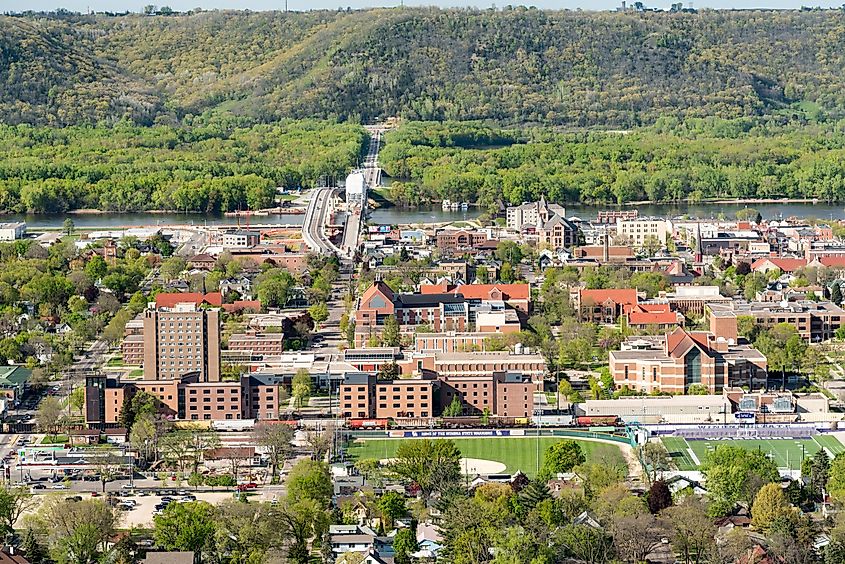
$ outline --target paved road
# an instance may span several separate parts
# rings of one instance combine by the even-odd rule
[[[326,237],[324,228],[329,214],[329,210],[333,188],[323,187],[312,190],[312,196],[306,211],[302,229],[304,240],[310,249],[322,253],[340,254],[340,250]]]

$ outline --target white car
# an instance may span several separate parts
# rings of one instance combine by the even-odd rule
[[[55,483],[57,484],[51,484],[48,489],[60,490],[64,490],[68,489],[68,486],[64,484],[60,483]]]

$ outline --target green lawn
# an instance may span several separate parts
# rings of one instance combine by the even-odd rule
[[[761,450],[770,455],[778,467],[783,468],[800,469],[802,457],[811,457],[822,448],[826,448],[829,454],[835,455],[845,451],[845,446],[835,437],[828,435],[820,435],[810,439],[741,439],[716,441],[702,440],[687,440],[677,437],[663,437],[662,440],[676,466],[680,470],[697,470],[700,466],[695,462],[696,457],[701,464],[705,461],[709,453],[720,445],[727,445],[739,447],[749,450]],[[690,449],[695,456],[690,455]]]
[[[542,437],[538,439],[533,437],[490,437],[492,438],[452,439],[465,457],[497,461],[506,465],[508,474],[520,470],[530,477],[534,476],[538,467],[538,446],[539,448],[539,466],[543,463],[545,449],[552,444],[564,439],[552,437]],[[401,442],[414,439],[358,439],[347,448],[347,453],[356,459],[370,458],[381,459],[393,458]],[[577,440],[587,456],[587,461],[626,465],[619,447],[611,444],[589,441]]]

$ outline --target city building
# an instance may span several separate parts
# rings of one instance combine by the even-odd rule
[[[228,248],[247,248],[256,246],[260,244],[261,237],[259,231],[243,229],[231,229],[223,231],[221,239],[223,247]]]
[[[502,351],[452,352],[413,355],[408,360],[397,363],[404,374],[419,374],[427,370],[436,373],[440,378],[455,377],[478,377],[489,376],[495,372],[514,372],[523,374],[531,378],[536,388],[541,389],[547,370],[546,362],[543,356],[518,347],[516,352]]]
[[[598,211],[595,219],[592,223],[606,225],[615,225],[620,220],[632,220],[638,218],[638,210],[634,209],[627,210],[602,210]]]
[[[24,237],[26,233],[26,222],[4,222],[0,224],[0,241],[12,241],[20,239]]]
[[[342,417],[360,419],[429,419],[440,415],[456,398],[461,405],[461,415],[479,415],[487,414],[493,417],[529,417],[533,410],[533,395],[536,387],[530,376],[518,373],[501,371],[489,374],[465,377],[424,374],[417,377],[382,381],[371,375],[361,374],[349,374],[340,388],[340,408]]]
[[[192,256],[187,262],[187,268],[192,269],[205,270],[209,271],[214,269],[217,261],[214,257],[208,254],[203,253]]]
[[[144,379],[149,380],[178,379],[190,373],[198,373],[201,382],[216,382],[220,380],[220,322],[219,309],[204,307],[206,296],[187,294],[158,294],[156,298],[156,308],[145,310],[143,331],[144,341]],[[183,296],[189,296],[188,301],[181,301]],[[214,299],[220,298],[218,293]]]
[[[524,203],[520,206],[508,207],[506,211],[506,224],[508,229],[520,231],[528,227],[539,229],[549,221],[553,216],[558,215],[562,217],[566,215],[565,208],[556,204],[548,204],[542,196],[539,202]]]
[[[442,229],[437,231],[436,238],[436,248],[444,255],[459,254],[476,251],[485,247],[489,240],[487,231],[459,229]],[[493,241],[494,249],[497,242]]]
[[[710,315],[710,331],[687,331],[680,327],[664,336],[656,337],[631,337],[622,344],[621,350],[609,352],[609,367],[617,389],[626,388],[646,393],[661,392],[685,395],[693,385],[701,386],[710,393],[721,393],[726,387],[747,386],[752,389],[765,386],[767,365],[766,357],[752,346],[736,344],[736,316],[726,312],[722,315]]]
[[[85,421],[89,428],[113,427],[119,424],[121,412],[126,398],[142,391],[154,396],[159,414],[164,418],[171,420],[204,420],[219,421],[249,419],[264,420],[277,420],[285,406],[281,404],[281,389],[283,385],[281,379],[273,375],[243,375],[239,381],[223,382],[201,381],[198,374],[194,373],[177,379],[161,380],[124,380],[102,376],[86,376],[85,397]]]
[[[418,352],[426,353],[441,352],[445,353],[452,352],[485,351],[485,344],[486,340],[491,337],[490,332],[477,332],[460,333],[456,332],[426,333],[415,333],[414,338],[415,338],[414,349]]]
[[[684,314],[671,310],[669,304],[644,304],[625,306],[623,316],[626,319],[628,328],[634,330],[657,330],[664,331],[673,329],[679,326],[683,327],[685,322]]]
[[[731,304],[733,299],[721,295],[718,286],[676,286],[673,292],[660,292],[657,298],[651,301],[658,303],[666,303],[670,306],[672,310],[688,315],[702,316],[705,312],[705,306],[713,304]]]
[[[671,221],[660,219],[623,219],[619,218],[616,223],[616,235],[618,239],[636,248],[642,248],[652,244],[658,248],[664,247],[668,236],[672,235],[672,225]]]
[[[578,227],[572,222],[560,215],[554,215],[540,227],[537,230],[538,237],[541,244],[554,249],[560,249],[574,247],[578,242]]]
[[[420,284],[419,290],[421,294],[447,294],[460,295],[473,306],[480,306],[486,303],[502,302],[506,305],[525,314],[530,314],[530,286],[526,284],[449,284],[445,282],[438,284]],[[471,319],[475,318],[472,313],[471,311]]]

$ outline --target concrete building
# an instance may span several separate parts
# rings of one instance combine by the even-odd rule
[[[26,233],[26,222],[4,222],[0,224],[0,241],[12,241],[20,239],[24,237]]]
[[[626,397],[610,400],[586,400],[581,406],[578,415],[593,416],[610,416],[615,415],[627,422],[635,422],[650,424],[662,422],[675,423],[721,423],[734,422],[732,403],[728,397],[722,394],[707,395],[643,396]]]
[[[144,314],[144,379],[151,380],[179,379],[190,373],[198,373],[201,382],[218,382],[220,378],[220,324],[219,309],[205,309],[193,301],[179,302],[177,298],[168,297],[166,301],[174,304],[146,310]],[[157,304],[162,295],[157,296]]]
[[[651,301],[658,303],[666,303],[670,306],[672,310],[677,311],[686,315],[689,314],[700,316],[704,315],[706,305],[714,304],[731,304],[733,299],[721,295],[718,286],[676,286],[673,292],[660,292],[657,298]]]
[[[672,232],[672,225],[671,221],[660,219],[618,219],[616,223],[616,234],[619,239],[632,246],[640,249],[650,242],[654,242],[657,246],[661,247],[665,245],[667,238]]]
[[[447,332],[442,332],[438,333],[414,333],[415,342],[414,347],[417,352],[428,353],[438,352],[445,353],[475,351],[485,351],[485,341],[491,336],[489,332],[471,332],[467,333]]]

